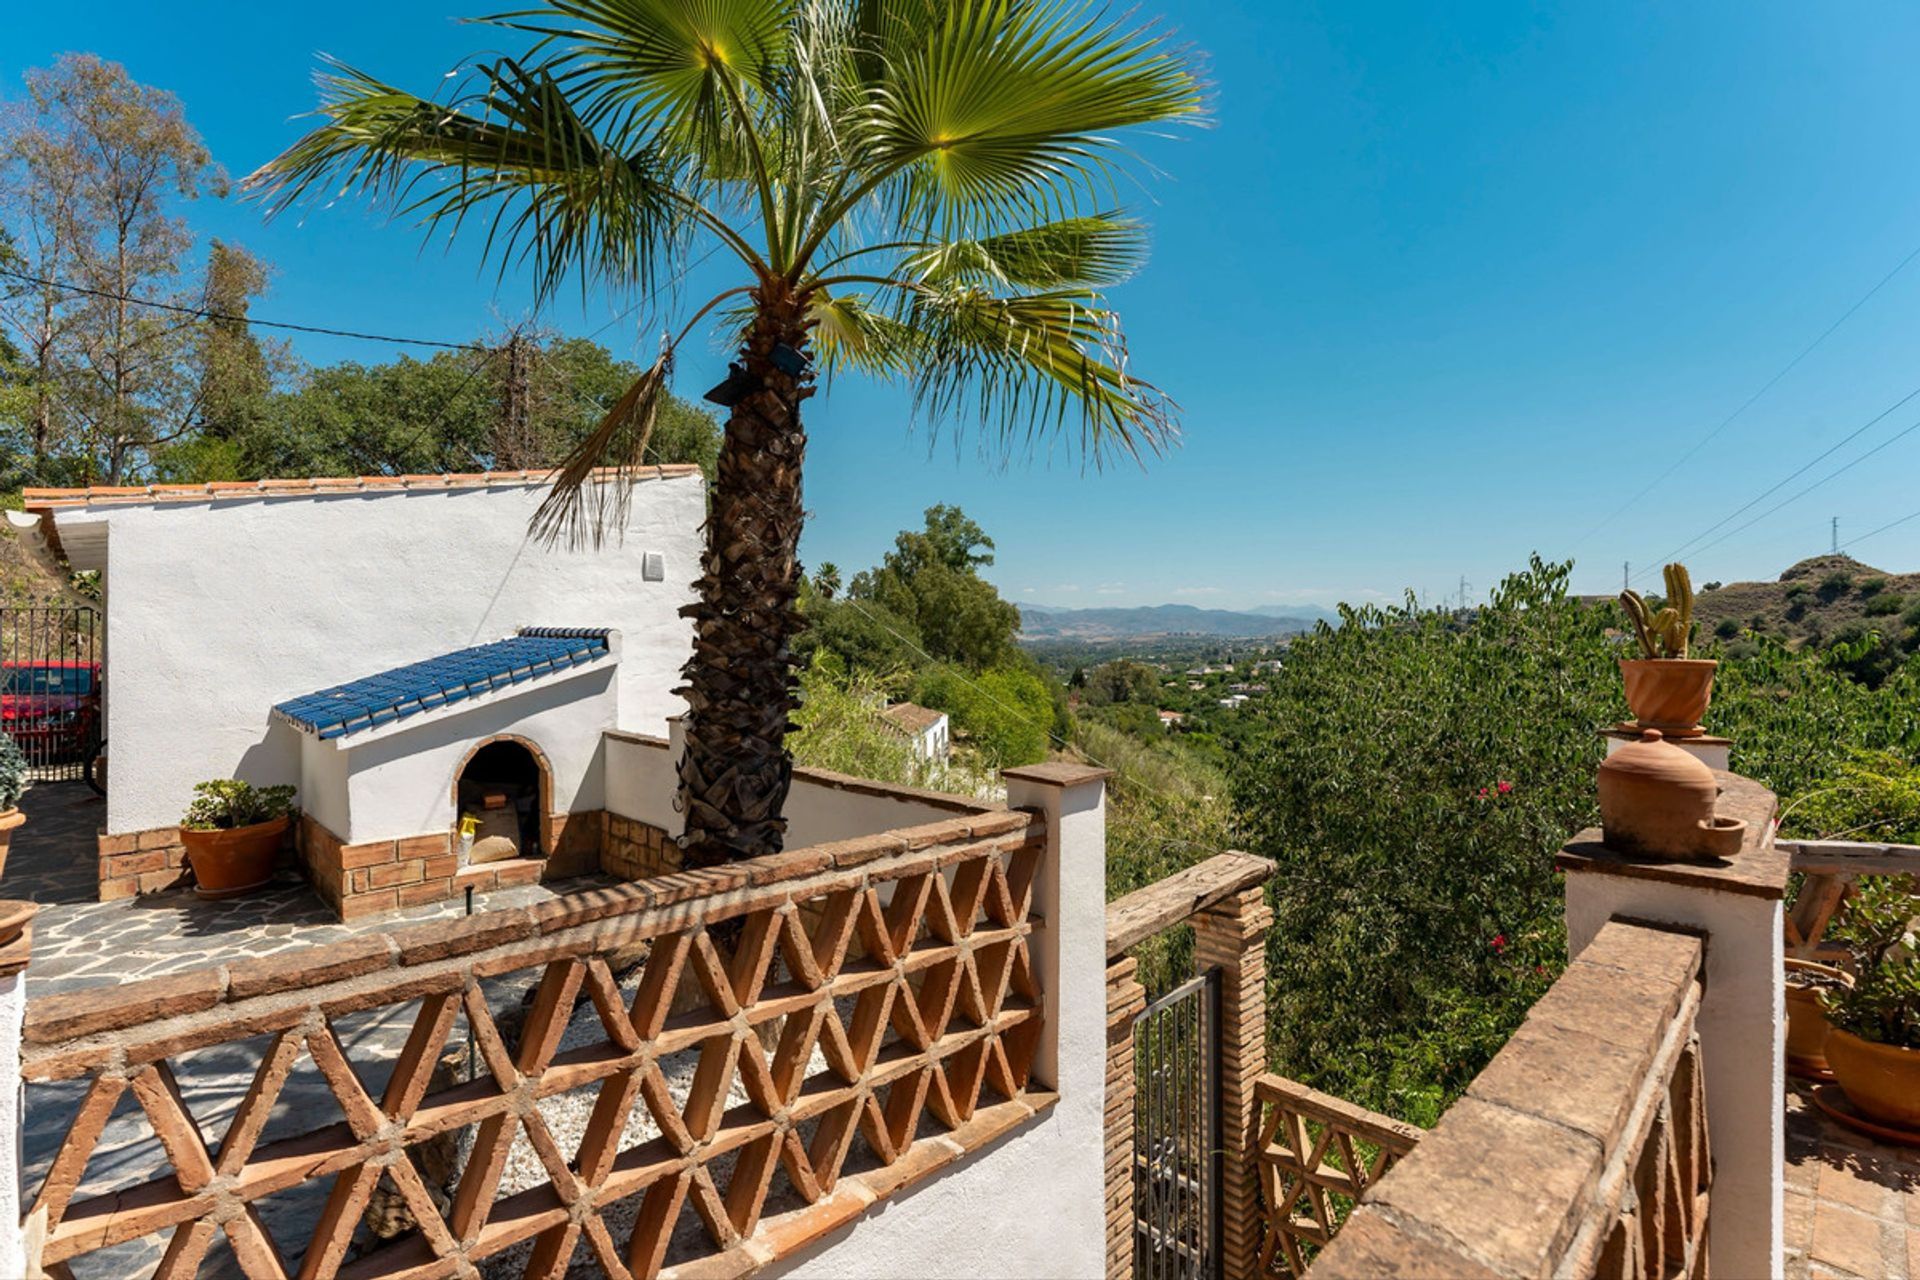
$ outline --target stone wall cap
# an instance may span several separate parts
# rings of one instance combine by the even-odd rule
[[[1774,824],[1778,809],[1777,796],[1761,784],[1737,774],[1715,770],[1714,775],[1721,789],[1716,812],[1747,821],[1743,849],[1732,858],[1690,862],[1652,859],[1608,848],[1600,828],[1590,828],[1578,834],[1555,855],[1554,868],[1572,874],[1597,873],[1776,900],[1784,899],[1790,864],[1788,853],[1775,845]]]
[[[1264,883],[1276,872],[1274,862],[1242,852],[1225,852],[1117,899],[1106,907],[1107,957],[1114,958],[1148,937],[1179,924],[1231,895]]]
[[[1062,787],[1080,785],[1104,780],[1113,776],[1114,771],[1108,768],[1068,761],[1046,761],[1037,764],[1008,768],[1001,770],[1002,778]]]

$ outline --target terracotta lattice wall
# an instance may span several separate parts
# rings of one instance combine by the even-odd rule
[[[160,1275],[191,1276],[221,1234],[249,1278],[340,1274],[357,1225],[378,1188],[405,1204],[420,1229],[352,1261],[354,1276],[456,1276],[514,1247],[531,1249],[523,1274],[557,1278],[573,1261],[610,1277],[744,1275],[814,1243],[888,1196],[969,1156],[1053,1106],[1054,1096],[1028,1087],[1047,1007],[1029,951],[1034,887],[1047,846],[1044,820],[1019,811],[990,813],[569,895],[532,907],[427,924],[149,981],[37,998],[27,1008],[23,1070],[32,1086],[75,1081],[80,1101],[32,1204],[47,1226],[44,1260],[58,1276],[71,1260],[150,1234],[167,1239]],[[224,1100],[199,1096],[180,1062],[213,1048],[258,1059],[251,1086],[217,1136],[205,1122]],[[156,1177],[129,1185],[119,1160],[98,1150],[110,1119],[129,1101],[166,1158]],[[306,1239],[275,1238],[262,1202],[315,1178],[328,1184],[325,1211]],[[342,1021],[385,1011],[412,1028],[391,1062],[361,1062]],[[274,1133],[272,1117],[291,1076],[302,1070],[323,1080],[329,1116],[303,1105],[294,1133]],[[426,1148],[465,1129],[472,1145],[446,1195],[436,1194]],[[565,1139],[542,1102],[574,1093],[593,1099],[582,1133]],[[501,1191],[509,1152],[523,1135],[542,1169],[533,1185]],[[480,1064],[475,1079],[445,1082],[434,1068],[469,1033]]]

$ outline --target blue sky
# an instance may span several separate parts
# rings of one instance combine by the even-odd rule
[[[865,566],[932,502],[959,502],[998,539],[997,581],[1013,599],[1067,605],[1181,602],[1224,607],[1455,592],[1463,575],[1476,595],[1532,553],[1577,558],[1580,589],[1617,589],[1623,561],[1650,566],[1920,386],[1920,260],[1901,271],[1806,358],[1635,506],[1618,510],[1758,390],[1920,245],[1918,7],[1776,3],[1458,5],[1145,0],[1206,57],[1217,88],[1214,127],[1141,147],[1159,171],[1136,206],[1154,225],[1154,256],[1141,278],[1118,290],[1136,369],[1172,391],[1184,407],[1184,447],[1147,469],[1088,474],[1058,459],[999,468],[911,430],[904,395],[847,381],[816,402],[810,415],[806,560]],[[240,176],[298,135],[319,50],[419,89],[498,35],[452,22],[458,0],[349,0],[323,9],[107,1],[13,12],[0,51],[0,87],[17,94],[20,72],[68,50],[93,50],[180,96],[220,162]],[[473,244],[422,248],[419,234],[347,204],[263,226],[257,206],[205,202],[191,211],[197,228],[246,243],[278,269],[258,316],[460,339],[525,317],[526,289],[479,267]],[[1920,509],[1920,430],[1750,528],[1688,555],[1697,581],[1767,576],[1825,547],[1835,514],[1843,542]],[[1717,537],[1917,422],[1919,398],[1712,536]],[[1889,570],[1920,570],[1920,517],[1849,550]],[[724,368],[724,352],[703,347],[682,360],[677,389],[695,396]],[[591,333],[618,311],[599,299],[548,316],[560,329]],[[385,358],[375,344],[302,338],[308,360]],[[623,325],[601,339],[630,354],[652,342]],[[720,283],[715,260],[688,284]]]

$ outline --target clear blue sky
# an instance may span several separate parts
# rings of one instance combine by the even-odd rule
[[[1148,470],[1090,474],[1046,460],[1001,470],[910,433],[904,396],[844,382],[811,411],[806,559],[865,566],[930,503],[959,502],[999,540],[996,580],[1013,599],[1069,605],[1179,601],[1226,607],[1454,590],[1464,574],[1477,594],[1532,552],[1578,558],[1581,589],[1617,589],[1623,559],[1650,565],[1920,385],[1920,260],[1911,265],[1670,479],[1624,514],[1602,522],[1771,378],[1919,244],[1920,7],[1891,3],[1302,4],[1265,0],[1145,0],[1210,60],[1217,124],[1144,149],[1165,174],[1142,197],[1156,247],[1145,275],[1118,292],[1137,368],[1185,406],[1185,446]],[[352,0],[322,8],[105,0],[92,6],[16,5],[0,48],[0,86],[65,50],[92,50],[177,93],[222,164],[241,175],[297,136],[319,50],[419,89],[498,34],[454,24],[458,0]],[[422,249],[418,234],[344,205],[263,227],[256,206],[205,204],[192,212],[202,231],[241,240],[278,268],[261,316],[461,339],[523,318],[526,290],[478,269],[472,245]],[[1840,515],[1842,541],[1920,509],[1920,430],[1764,522],[1691,559],[1697,580],[1766,576],[1827,546],[1829,516]],[[1851,550],[1888,569],[1920,570],[1920,518]],[[1747,516],[1920,420],[1919,398]],[[696,396],[724,367],[723,353],[706,349],[682,361],[678,390]],[[372,344],[300,340],[306,359],[385,358]],[[549,317],[560,328],[589,333],[615,312],[601,301]],[[631,355],[637,333],[604,335]]]

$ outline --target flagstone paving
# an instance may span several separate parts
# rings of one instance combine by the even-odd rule
[[[339,923],[315,892],[291,873],[262,893],[218,902],[205,902],[185,890],[102,903],[95,900],[96,835],[105,817],[105,804],[82,783],[42,783],[31,788],[20,805],[28,820],[16,832],[4,877],[0,877],[0,897],[32,900],[42,905],[35,919],[32,960],[28,973],[28,997],[162,975],[242,957],[257,957],[429,919],[465,914],[466,904],[460,900],[430,904],[348,924]],[[553,885],[524,886],[475,895],[474,910],[523,905],[614,880],[585,876]]]

